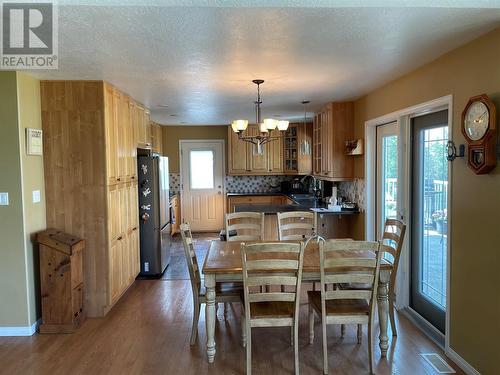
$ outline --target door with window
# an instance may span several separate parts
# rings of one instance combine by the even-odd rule
[[[411,279],[410,306],[441,332],[445,333],[447,264],[446,257],[447,253],[448,211],[448,167],[446,147],[448,139],[448,111],[445,110],[412,118],[412,131],[411,224]]]
[[[381,239],[384,229],[384,223],[387,218],[398,218],[398,150],[398,128],[396,122],[386,124],[377,126],[376,131],[377,140],[376,161],[377,170],[376,201],[376,231],[377,239]]]
[[[180,141],[181,163],[181,194],[182,202],[181,206],[183,222],[189,223],[193,231],[218,231],[223,227],[224,207],[224,196],[223,192],[224,170],[223,158],[224,146],[222,139],[212,141]]]

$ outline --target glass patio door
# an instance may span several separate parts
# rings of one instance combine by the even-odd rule
[[[445,333],[445,314],[446,310],[447,240],[448,163],[446,157],[446,144],[448,140],[448,111],[446,110],[412,118],[412,154],[411,253],[411,282],[410,305],[413,309],[440,331]]]
[[[397,218],[398,206],[398,135],[397,122],[377,126],[376,130],[377,138],[377,179],[376,194],[377,198],[376,203],[377,210],[376,223],[376,229],[377,239],[381,239],[384,229],[384,223],[387,218]]]

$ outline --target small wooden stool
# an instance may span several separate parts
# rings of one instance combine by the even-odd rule
[[[37,234],[36,240],[39,244],[40,264],[41,301],[42,309],[42,323],[39,328],[40,333],[72,333],[82,324],[85,318],[85,313],[83,304],[84,298],[83,269],[83,251],[86,241],[54,229],[49,229]]]

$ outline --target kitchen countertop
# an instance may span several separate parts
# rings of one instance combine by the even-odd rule
[[[308,211],[312,208],[327,208],[326,204],[322,202],[313,201],[309,199],[294,199],[287,194],[277,192],[273,193],[228,193],[227,196],[272,196],[281,195],[287,197],[295,202],[295,204],[274,205],[272,204],[237,204],[234,206],[235,212],[262,212],[266,214],[275,214],[279,212],[304,211]],[[359,213],[359,210],[346,209],[338,212],[328,211],[318,213],[332,215],[355,214]]]

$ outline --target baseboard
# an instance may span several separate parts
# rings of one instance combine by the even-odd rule
[[[31,336],[37,331],[38,327],[41,322],[41,318],[34,323],[34,324],[30,326],[20,327],[0,327],[0,336]]]
[[[400,311],[407,318],[422,332],[437,345],[444,351],[445,349],[445,335],[438,330],[417,312],[408,306],[404,309]]]
[[[448,347],[445,351],[445,354],[457,365],[468,375],[480,375],[480,372],[479,372],[467,362],[457,353],[452,349]]]

